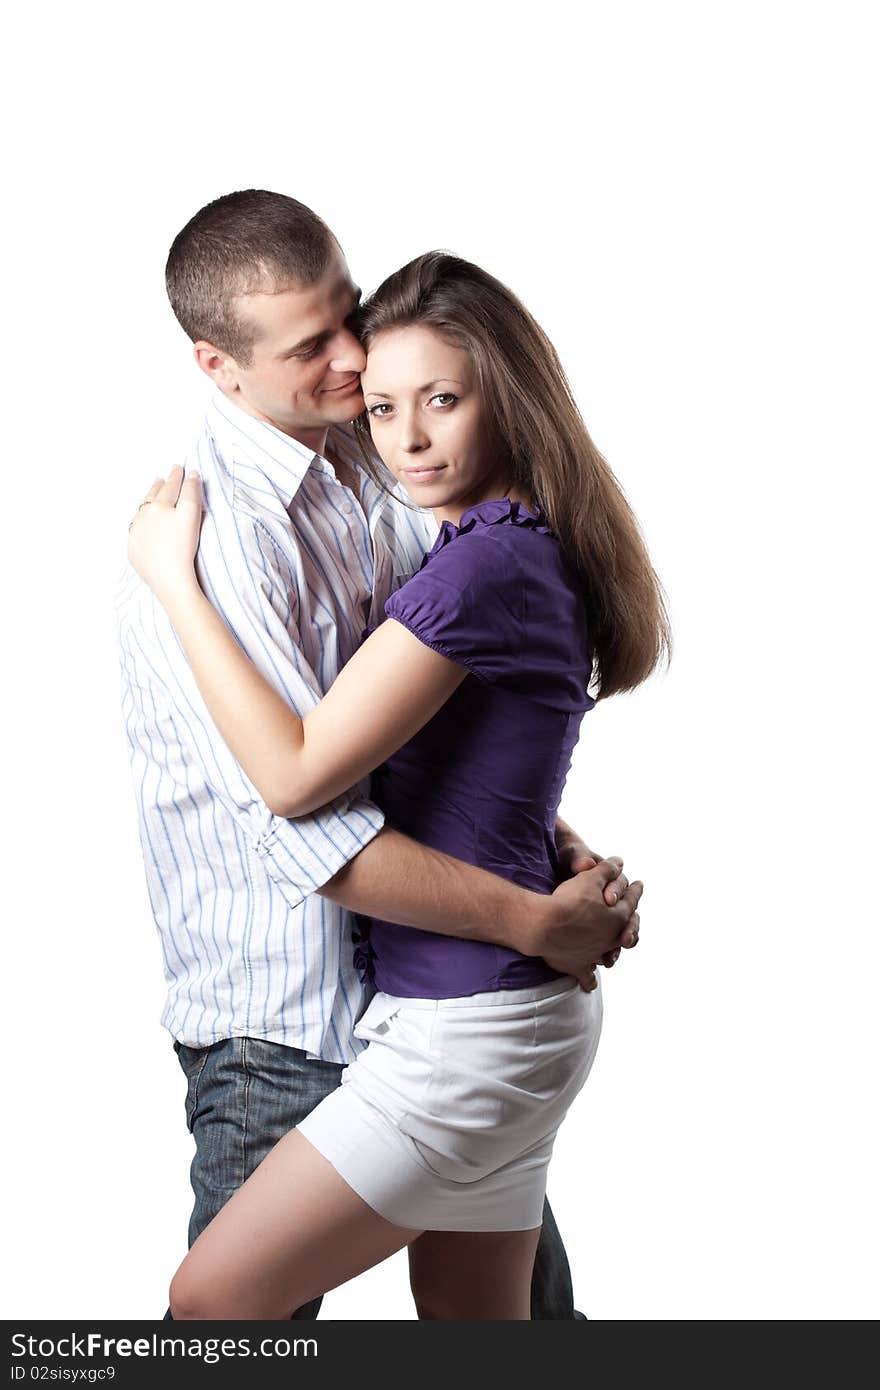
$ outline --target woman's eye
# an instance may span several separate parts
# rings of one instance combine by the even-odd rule
[[[458,398],[454,393],[448,392],[436,394],[430,398],[432,402],[437,402],[440,407],[446,407],[453,404]]]
[[[389,403],[379,403],[369,408],[369,414],[372,416],[378,418],[385,418],[386,412],[389,412],[392,408]]]

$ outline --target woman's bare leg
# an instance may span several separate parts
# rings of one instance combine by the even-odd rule
[[[488,1233],[466,1232],[425,1232],[409,1245],[411,1286],[419,1318],[425,1320],[530,1320],[532,1270],[541,1227],[530,1230]]]
[[[382,1218],[348,1186],[331,1165],[300,1133],[291,1131],[276,1146],[200,1235],[174,1277],[169,1298],[174,1319],[287,1319],[296,1308],[376,1264],[415,1239],[420,1232],[396,1226]]]

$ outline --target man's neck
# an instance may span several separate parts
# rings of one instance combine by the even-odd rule
[[[341,457],[336,449],[331,448],[323,455],[332,464],[338,481],[351,490],[356,498],[360,499],[360,478],[353,466]]]
[[[281,432],[300,443],[312,452],[325,458],[329,426],[313,428],[287,428],[283,425],[265,416],[257,416],[263,419]]]
[[[329,425],[315,427],[289,428],[258,411],[239,398],[232,398],[235,405],[246,413],[271,425],[282,433],[295,440],[314,453],[328,459],[334,467],[338,480],[359,498],[360,492],[360,479],[355,469],[334,451],[328,451]]]
[[[244,400],[240,392],[233,393],[225,392],[227,396],[236,407],[245,413],[270,425],[289,437],[294,439],[312,452],[324,456],[326,447],[329,425],[310,427],[289,427],[261,412]]]
[[[305,446],[314,453],[326,457],[327,439],[330,427],[324,427],[313,429],[306,428],[300,429],[286,429],[280,425],[276,425],[276,427]]]

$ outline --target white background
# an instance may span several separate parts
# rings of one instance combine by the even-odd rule
[[[559,1137],[549,1190],[574,1268],[577,1302],[593,1319],[833,1319],[873,1317],[876,1065],[871,1059],[879,975],[872,898],[875,610],[867,601],[876,503],[878,357],[876,7],[851,3],[441,4],[235,5],[216,2],[145,7],[32,5],[6,28],[3,365],[4,833],[4,1317],[159,1317],[170,1275],[183,1253],[190,1201],[182,1077],[158,1017],[164,997],[159,947],[148,911],[121,720],[112,610],[129,517],[149,480],[181,459],[199,418],[204,388],[164,298],[163,261],[173,235],[202,203],[249,185],[289,192],[314,207],[336,231],[365,290],[417,253],[441,245],[485,265],[519,293],[556,341],[593,436],[627,490],[670,598],[677,650],[669,673],[588,716],[562,811],[602,853],[620,852],[646,884],[641,945],[605,977],[606,1029],[593,1075]],[[411,1318],[404,1258],[327,1297],[327,1318]]]

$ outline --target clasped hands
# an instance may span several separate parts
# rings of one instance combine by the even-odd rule
[[[623,872],[623,861],[618,857],[603,859],[566,828],[566,837],[558,841],[560,863],[567,877],[547,900],[547,918],[539,925],[536,954],[540,954],[552,967],[577,978],[582,988],[588,992],[596,987],[596,967],[600,964],[610,969],[619,957],[621,949],[632,949],[639,941],[640,919],[637,909],[645,886],[639,880],[631,883]]]

